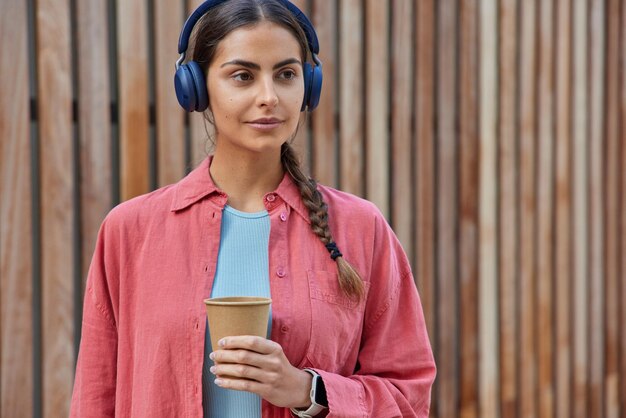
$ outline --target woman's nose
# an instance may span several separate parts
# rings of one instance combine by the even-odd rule
[[[261,79],[257,100],[259,105],[273,107],[277,105],[279,100],[275,87],[273,77],[269,77]]]

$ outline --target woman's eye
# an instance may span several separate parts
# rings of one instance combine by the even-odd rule
[[[281,72],[279,76],[281,78],[287,80],[291,80],[295,78],[296,77],[296,73],[292,70],[286,70],[282,72]]]
[[[241,81],[243,82],[250,81],[252,78],[250,74],[245,72],[243,73],[239,73],[234,75],[233,78],[234,79],[237,81]]]

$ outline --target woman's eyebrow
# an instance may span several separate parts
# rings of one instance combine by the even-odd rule
[[[260,70],[260,65],[249,61],[239,59],[235,59],[224,63],[219,67],[224,67],[228,65],[233,65],[242,66],[251,69],[256,70]],[[295,58],[289,58],[278,63],[273,66],[274,70],[289,64],[297,64],[302,66],[301,61]]]

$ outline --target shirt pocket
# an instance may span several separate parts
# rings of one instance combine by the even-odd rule
[[[356,364],[363,323],[363,316],[369,283],[365,282],[365,296],[361,301],[350,298],[344,294],[339,285],[337,272],[315,271],[307,271],[307,275],[311,301],[311,338],[306,357],[311,367],[316,367],[334,373],[341,373],[342,368],[348,367],[352,362],[352,370]]]

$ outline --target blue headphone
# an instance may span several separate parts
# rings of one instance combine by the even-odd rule
[[[209,9],[228,0],[205,0],[190,16],[185,23],[179,38],[178,50],[180,57],[176,63],[175,84],[176,95],[179,103],[188,112],[202,112],[208,108],[208,94],[203,72],[199,64],[193,60],[183,64],[189,41],[193,28],[198,21]],[[303,68],[305,88],[305,93],[301,111],[307,110],[312,111],[318,105],[321,93],[322,83],[322,64],[317,55],[319,51],[319,42],[314,28],[307,16],[288,0],[277,0],[287,7],[297,20],[306,35],[307,41],[315,66],[307,62],[303,63]]]

